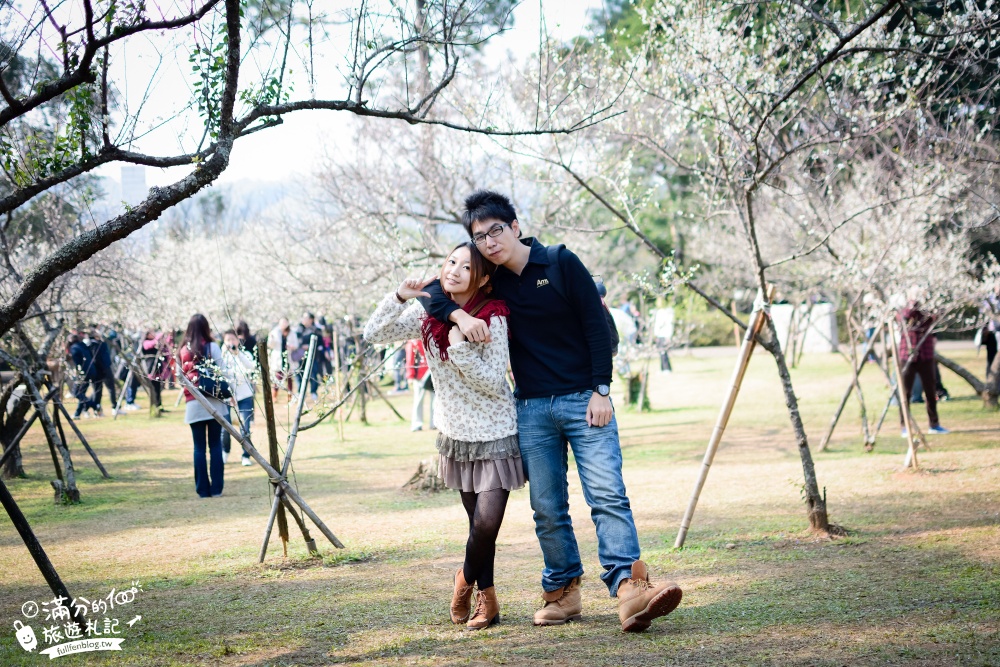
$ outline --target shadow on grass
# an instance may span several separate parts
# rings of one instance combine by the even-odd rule
[[[621,635],[613,605],[597,581],[584,582],[585,621],[555,628],[535,628],[529,623],[537,595],[533,579],[506,576],[500,595],[505,623],[480,633],[465,632],[447,622],[450,577],[445,570],[429,567],[428,554],[400,551],[387,557],[359,555],[339,563],[314,560],[240,568],[229,573],[160,578],[143,583],[145,591],[126,615],[142,614],[143,623],[125,632],[124,653],[67,657],[59,664],[134,665],[216,664],[261,667],[276,665],[376,664],[661,665],[772,664],[776,665],[909,664],[995,664],[1000,657],[1000,636],[994,612],[1000,605],[1000,579],[996,563],[967,557],[951,544],[886,542],[876,538],[846,545],[780,540],[736,541],[736,549],[717,548],[718,542],[685,551],[655,550],[648,555],[655,572],[673,571],[687,590],[681,607],[641,636]],[[7,588],[0,604],[0,617],[9,624],[20,617],[19,606],[26,599],[39,599],[43,586]],[[13,667],[39,664],[36,656],[23,653],[10,632],[0,635],[0,664]],[[91,596],[123,581],[68,581],[73,594]],[[514,556],[516,573],[535,563],[532,556]],[[955,661],[961,654],[976,662]]]

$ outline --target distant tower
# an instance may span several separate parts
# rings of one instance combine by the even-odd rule
[[[148,193],[148,188],[146,184],[145,171],[145,166],[126,165],[121,167],[122,199],[132,207],[142,202],[146,197]]]

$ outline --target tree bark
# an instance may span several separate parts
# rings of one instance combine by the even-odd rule
[[[784,355],[777,341],[777,333],[769,316],[767,322],[767,340],[764,346],[772,355],[776,364],[801,461],[804,478],[804,488],[809,525],[814,530],[834,534],[843,534],[843,529],[829,523],[825,494],[820,494],[815,468],[790,375]]]
[[[8,413],[7,406],[11,401],[15,389],[23,380],[22,375],[18,372],[6,386],[0,392],[0,452],[5,452],[12,441],[23,427],[30,404],[23,396],[18,398]],[[5,479],[24,477],[19,442],[11,452],[0,471],[0,478]]]
[[[63,463],[61,486],[53,484],[57,492],[57,501],[68,503],[76,503],[80,501],[80,494],[76,484],[74,467],[69,450],[62,441],[56,428],[47,411],[46,402],[33,378],[26,373],[27,392],[39,413],[46,437],[51,445],[58,451]]]
[[[767,317],[767,341],[761,341],[775,360],[785,397],[785,401],[800,457],[804,475],[804,489],[809,524],[812,529],[829,534],[844,534],[844,528],[833,526],[829,523],[825,494],[821,495],[809,446],[785,356],[781,349],[772,318]],[[744,190],[739,211],[744,223],[750,255],[753,262],[758,285],[764,294],[768,289],[765,273],[765,268],[756,232],[754,205],[754,188]]]
[[[276,420],[273,405],[267,341],[268,332],[262,331],[258,337],[258,357],[261,370],[261,380],[263,396],[266,429],[268,440],[269,462],[274,469],[280,469],[280,461],[276,431]],[[277,514],[277,520],[284,553],[287,557],[287,545],[289,538],[289,532],[284,505],[279,505],[274,508]],[[272,525],[269,520],[267,535],[261,549],[259,562],[263,562],[268,543]],[[279,495],[278,487],[272,486],[273,497]]]
[[[1000,395],[1000,354],[995,358],[990,370],[990,381],[986,382],[981,381],[970,371],[961,365],[935,351],[935,360],[940,364],[953,372],[968,383],[984,402],[984,408],[993,409],[998,409],[998,395]]]
[[[9,399],[4,401],[0,408],[4,413],[3,425],[0,429],[0,451],[6,451],[9,445],[18,434],[25,423],[28,412],[31,408],[31,402],[25,397],[21,397],[10,412],[6,412],[6,405]],[[0,477],[6,479],[21,478],[25,476],[19,442],[11,452],[4,464]]]
[[[232,148],[240,129],[234,125],[233,114],[237,93],[240,58],[240,0],[225,0],[226,30],[229,42],[226,54],[226,81],[221,100],[220,121],[220,134],[214,155],[196,165],[191,173],[165,188],[152,187],[146,199],[141,204],[110,220],[89,229],[65,243],[39,262],[25,275],[15,291],[0,307],[0,335],[7,333],[23,318],[31,304],[59,277],[117,241],[123,239],[157,218],[168,208],[192,196],[216,180],[228,166]]]
[[[758,336],[758,343],[774,356],[779,373],[791,422],[802,461],[808,518],[811,528],[831,534],[845,534],[844,529],[829,523],[825,497],[820,494],[807,437],[798,410],[797,401],[784,355],[781,350],[777,335],[770,317],[768,317],[767,336]],[[568,166],[560,164],[579,184],[641,240],[646,247],[663,263],[670,259],[633,221],[602,196]],[[744,200],[738,209],[745,223],[750,254],[753,260],[758,285],[764,294],[768,292],[764,266],[757,241],[752,208],[753,192],[745,192]],[[743,330],[748,326],[726,309],[721,303],[704,292],[688,280],[686,285],[711,305],[728,317]]]

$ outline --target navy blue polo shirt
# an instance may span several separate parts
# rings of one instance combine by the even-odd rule
[[[521,399],[562,395],[591,389],[600,384],[610,385],[612,377],[611,339],[604,308],[590,273],[575,254],[565,248],[559,255],[565,293],[565,299],[550,284],[545,272],[549,264],[547,248],[530,237],[520,242],[530,246],[529,260],[519,275],[500,265],[492,279],[494,297],[504,300],[509,308],[510,358],[516,386],[515,395]],[[436,281],[425,290],[432,296],[428,309],[431,315],[444,322],[459,307],[443,293]]]

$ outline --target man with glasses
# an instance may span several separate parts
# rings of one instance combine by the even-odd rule
[[[544,607],[534,614],[534,625],[558,625],[581,618],[580,579],[583,569],[568,507],[568,444],[572,448],[584,494],[596,527],[599,559],[605,571],[600,575],[612,597],[618,597],[623,632],[644,631],[654,618],[670,613],[681,602],[682,590],[674,583],[651,584],[640,551],[637,533],[622,478],[622,456],[610,393],[612,361],[610,332],[597,288],[588,270],[576,255],[565,248],[554,254],[533,238],[522,239],[515,211],[507,197],[491,191],[478,191],[466,199],[462,222],[484,257],[499,266],[492,279],[493,295],[505,301],[510,311],[510,360],[515,380],[521,456],[529,486],[537,536],[544,556],[542,579]],[[457,307],[434,281],[426,289],[431,298],[426,303],[430,316],[455,323],[470,342],[489,341],[488,325]],[[560,275],[561,288],[553,284],[552,275]]]

